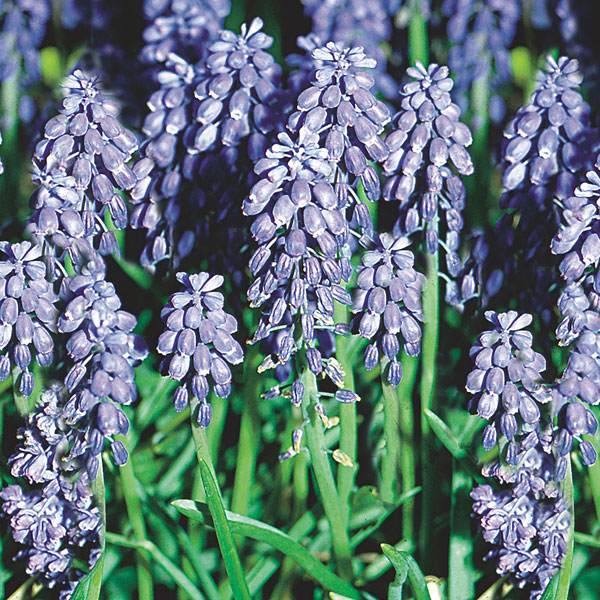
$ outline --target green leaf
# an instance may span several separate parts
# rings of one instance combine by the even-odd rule
[[[472,488],[472,478],[458,468],[457,460],[453,460],[450,524],[449,573],[448,584],[448,594],[449,600],[472,600],[475,596],[475,583],[477,579],[477,572],[473,567],[473,540],[471,532],[471,524],[469,515],[471,508],[469,493]]]
[[[229,511],[224,511],[232,533],[246,536],[258,541],[265,542],[288,556],[304,569],[323,587],[339,594],[344,595],[356,600],[360,598],[358,591],[349,583],[341,579],[314,557],[308,550],[293,539],[287,534],[267,524]],[[209,515],[206,505],[189,500],[176,500],[171,503],[180,512],[189,518],[205,524],[205,517]]]
[[[540,600],[557,600],[558,583],[560,574],[560,572],[557,572],[549,583],[544,592]]]
[[[441,418],[429,409],[425,409],[424,412],[431,428],[440,441],[449,452],[478,483],[484,483],[484,479],[481,475],[480,470],[474,460],[470,457],[465,448],[464,449]]]
[[[554,596],[555,600],[568,600],[571,577],[573,559],[574,543],[574,522],[575,518],[574,509],[574,495],[571,465],[571,461],[569,460],[566,474],[562,484],[562,490],[564,498],[569,505],[570,519],[571,520],[568,534],[569,538],[566,552],[559,573],[556,595]]]
[[[199,463],[202,480],[205,489],[207,502],[214,524],[218,542],[225,564],[226,569],[234,596],[236,600],[250,600],[250,594],[243,570],[228,522],[219,489],[207,463],[204,459],[200,458]]]
[[[79,583],[71,596],[71,600],[98,600],[102,582],[102,578],[104,562],[104,554],[102,554],[92,569]]]
[[[394,591],[395,595],[390,594],[389,600],[400,600],[403,582],[408,580],[416,600],[431,600],[426,581],[422,572],[414,558],[408,553],[398,550],[392,546],[387,544],[381,544],[382,551],[395,569],[397,575],[393,585],[397,586],[396,590],[392,590],[392,586],[390,586],[390,592]]]
[[[48,46],[40,50],[40,63],[42,79],[50,88],[55,88],[60,84],[64,74],[61,62],[61,57],[58,48],[52,46]]]

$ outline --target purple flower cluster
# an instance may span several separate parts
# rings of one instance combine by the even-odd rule
[[[483,434],[483,449],[488,451],[498,444],[501,435],[508,440],[506,460],[511,465],[516,465],[521,438],[530,436],[535,439],[539,431],[541,419],[540,405],[550,402],[552,398],[551,390],[540,383],[542,373],[546,367],[546,362],[542,355],[532,349],[533,337],[531,333],[523,330],[534,320],[530,314],[520,315],[516,312],[498,313],[487,311],[484,316],[495,327],[479,335],[478,341],[469,351],[475,366],[467,378],[466,390],[474,396],[470,402],[471,410],[490,422],[485,428]]]
[[[568,546],[571,520],[569,506],[553,479],[554,462],[549,443],[551,436],[543,435],[541,441],[523,449],[518,454],[516,467],[503,466],[497,463],[483,469],[484,474],[497,480],[501,485],[499,489],[488,484],[480,485],[470,493],[473,500],[473,515],[478,521],[483,533],[483,539],[493,546],[486,558],[496,561],[498,575],[508,575],[521,588],[527,586],[530,591],[530,600],[539,600],[548,584],[560,567]]]
[[[128,431],[129,424],[125,415],[117,405],[130,405],[137,397],[133,368],[147,356],[147,347],[142,338],[132,332],[138,322],[133,315],[121,309],[121,302],[112,283],[105,280],[106,267],[102,258],[96,254],[89,257],[82,257],[82,262],[77,267],[77,275],[65,277],[60,288],[65,307],[59,317],[57,329],[62,334],[67,334],[66,351],[73,363],[63,382],[71,397],[64,409],[72,423],[78,423],[77,443],[71,452],[83,458],[91,481],[98,471],[98,462],[106,438],[111,442],[110,447],[116,464],[121,465],[127,461],[127,453],[122,443],[112,438],[115,433],[123,435]]]
[[[379,234],[375,247],[362,255],[362,266],[358,270],[358,292],[354,299],[353,310],[356,314],[354,321],[354,329],[363,337],[373,341],[365,350],[364,360],[365,368],[369,371],[375,368],[382,358],[386,357],[389,362],[386,378],[390,384],[396,386],[400,383],[402,376],[402,366],[397,357],[403,341],[404,352],[410,356],[420,355],[421,345],[421,328],[418,322],[423,320],[421,294],[425,277],[414,269],[414,255],[406,248],[410,243],[407,238],[395,238],[391,233]]]
[[[46,586],[59,589],[61,600],[67,600],[83,573],[76,562],[93,566],[100,555],[101,518],[100,511],[94,505],[90,489],[90,481],[76,452],[78,426],[74,424],[67,403],[68,395],[61,386],[55,385],[43,393],[34,413],[28,418],[26,426],[18,431],[19,444],[8,462],[13,476],[26,479],[33,487],[29,491],[16,484],[8,485],[0,491],[1,513],[8,520],[14,540],[22,547],[14,559],[26,561],[28,575],[39,576]]]
[[[99,91],[96,79],[88,77],[78,69],[67,80],[65,86],[68,92],[59,115],[49,120],[44,128],[44,137],[35,147],[33,180],[39,187],[32,197],[31,202],[34,212],[31,218],[29,228],[33,235],[47,241],[60,251],[71,248],[76,239],[106,254],[119,253],[115,233],[109,229],[105,220],[109,215],[116,229],[123,229],[128,223],[126,203],[120,192],[133,189],[138,180],[136,173],[127,165],[138,146],[133,133],[123,127],[116,117],[118,111],[116,105]]]
[[[217,35],[223,24],[224,19],[230,12],[230,0],[144,0],[144,17],[150,22],[143,32],[143,38],[146,45],[142,51],[140,58],[142,62],[151,64],[165,62],[169,54],[173,52],[192,62],[196,62],[204,57],[206,51],[207,43]]]
[[[46,32],[46,26],[50,16],[50,0],[6,0],[0,4],[0,83],[5,82],[18,78],[19,84],[25,90],[40,80],[40,64],[39,49]],[[26,94],[20,95],[19,118],[24,121],[29,121],[34,117],[35,106],[33,100]],[[3,115],[3,120],[10,117]]]
[[[447,67],[432,64],[427,67],[417,61],[416,66],[408,68],[407,73],[413,80],[403,86],[401,92],[401,109],[393,118],[393,129],[385,138],[390,154],[383,166],[388,179],[383,190],[384,199],[398,201],[400,214],[395,229],[408,236],[419,230],[423,232],[427,251],[431,254],[438,252],[440,211],[444,214],[446,262],[450,277],[456,277],[462,267],[458,252],[463,221],[462,213],[465,203],[465,188],[461,178],[453,172],[451,165],[460,175],[467,176],[473,173],[474,169],[470,155],[466,148],[472,141],[472,135],[468,127],[459,120],[461,112],[459,107],[453,102],[450,93],[454,85]]]
[[[27,241],[17,243],[0,242],[1,261],[0,268],[0,381],[7,379],[15,368],[19,377],[18,391],[21,395],[30,396],[35,385],[34,374],[29,369],[34,356],[40,366],[47,367],[53,362],[54,350],[53,334],[56,330],[56,320],[58,316],[56,305],[58,298],[51,283],[46,280],[46,266],[42,259],[42,248]]]
[[[455,76],[456,90],[464,95],[477,80],[488,80],[493,90],[510,80],[512,73],[511,66],[510,49],[521,14],[521,3],[516,0],[485,0],[481,3],[474,0],[444,0],[442,7],[444,15],[448,17],[447,30],[448,36],[453,45],[448,55],[448,64]],[[498,122],[503,116],[504,108],[503,103],[499,96],[494,95],[490,100],[489,112],[492,119]]]
[[[367,54],[377,61],[378,68],[374,73],[377,90],[382,92],[387,98],[391,97],[396,93],[397,87],[392,78],[386,74],[386,55],[380,43],[390,41],[392,33],[392,25],[394,16],[400,7],[402,0],[373,0],[367,3],[360,0],[329,0],[325,2],[318,0],[302,0],[305,8],[305,14],[312,18],[312,34],[318,37],[322,44],[329,40],[346,47],[359,43],[364,47]]]
[[[529,104],[519,109],[516,115],[505,128],[503,153],[504,161],[503,185],[505,190],[500,201],[507,213],[498,221],[490,247],[488,273],[488,297],[501,288],[505,294],[518,295],[520,305],[530,307],[548,321],[557,296],[547,291],[557,283],[556,261],[548,251],[551,240],[558,228],[559,211],[553,207],[555,199],[562,202],[572,196],[575,187],[591,166],[598,137],[589,124],[590,107],[575,88],[582,82],[577,61],[562,57],[557,61],[548,56],[546,72],[540,73],[538,84]],[[511,288],[525,280],[532,282],[527,290]]]
[[[265,50],[271,46],[272,38],[261,31],[263,22],[257,17],[248,27],[244,24],[239,35],[223,30],[209,47],[205,61],[193,66],[177,55],[169,54],[165,69],[157,76],[162,87],[150,97],[150,110],[143,127],[146,138],[142,145],[142,157],[134,167],[142,177],[130,195],[135,206],[131,216],[131,226],[147,229],[147,243],[141,259],[143,266],[152,266],[170,257],[175,267],[194,250],[204,259],[214,260],[214,253],[194,247],[197,239],[229,238],[232,256],[245,242],[244,231],[234,229],[239,220],[239,188],[249,187],[253,164],[267,147],[267,136],[278,124],[282,108],[279,87],[281,69]],[[186,213],[185,221],[178,217]]]
[[[224,296],[218,289],[225,282],[222,275],[211,276],[204,272],[189,275],[180,271],[176,277],[185,289],[173,294],[161,312],[161,316],[166,326],[158,341],[157,351],[165,357],[161,364],[162,373],[181,383],[174,393],[174,407],[177,412],[184,410],[193,398],[192,408],[198,403],[196,419],[200,426],[207,427],[212,419],[212,406],[207,400],[211,388],[217,397],[226,398],[231,393],[232,374],[229,365],[241,363],[244,355],[242,347],[232,336],[237,330],[237,321],[233,316],[224,311]]]

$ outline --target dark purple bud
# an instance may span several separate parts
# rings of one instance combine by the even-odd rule
[[[114,440],[110,445],[113,456],[114,461],[117,466],[122,466],[126,464],[128,459],[128,454],[126,449],[122,442],[118,440]]]

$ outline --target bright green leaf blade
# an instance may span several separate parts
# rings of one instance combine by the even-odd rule
[[[574,543],[574,495],[571,465],[571,461],[569,460],[566,474],[562,484],[562,489],[563,495],[569,507],[570,517],[571,521],[568,534],[569,538],[567,548],[559,574],[555,600],[568,600],[571,577],[573,559]]]
[[[472,557],[473,553],[473,541],[471,533],[470,513],[471,505],[469,493],[472,488],[472,478],[459,469],[456,459],[453,464],[451,504],[448,593],[449,600],[472,600],[475,596],[475,583],[477,579],[477,573],[473,567]]]
[[[382,551],[393,566],[400,580],[406,570],[408,580],[416,600],[431,600],[424,575],[414,558],[408,553],[398,550],[387,544],[381,544]]]
[[[104,554],[102,554],[91,571],[80,581],[73,593],[70,600],[97,600],[99,597],[102,580],[104,561]]]
[[[540,600],[556,600],[557,598],[558,583],[560,574],[560,572],[557,572],[549,583],[544,592]]]
[[[231,530],[229,526],[219,490],[207,463],[204,459],[199,459],[201,475],[206,494],[207,503],[211,513],[217,536],[218,543],[225,563],[225,567],[230,580],[235,600],[250,600],[250,594],[241,563],[237,551]]]
[[[431,428],[440,441],[449,452],[474,479],[479,483],[484,483],[484,479],[481,475],[480,471],[474,460],[469,456],[467,452],[456,439],[448,427],[441,418],[429,409],[425,409],[424,411]]]
[[[267,543],[291,558],[309,573],[323,587],[337,593],[358,600],[360,597],[356,589],[349,583],[340,578],[328,569],[319,561],[304,547],[294,540],[287,534],[269,525],[232,512],[226,511],[225,513],[232,533],[239,534]],[[188,500],[177,500],[172,502],[176,509],[189,518],[204,523],[207,512],[205,505]]]

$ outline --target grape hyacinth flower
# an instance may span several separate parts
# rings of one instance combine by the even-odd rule
[[[25,91],[39,80],[41,75],[39,50],[45,35],[51,9],[49,0],[6,0],[0,4],[0,83],[5,83],[18,77],[19,85]],[[17,117],[26,122],[31,121],[34,115],[35,107],[33,100],[25,93],[21,95],[15,91],[15,98],[19,99],[18,114],[3,114],[2,130],[14,124],[6,121]]]
[[[258,17],[248,25],[242,25],[240,36],[226,30],[210,45],[206,61],[194,67],[174,54],[169,55],[166,69],[159,74],[160,89],[151,96],[149,106],[151,110],[144,124],[146,139],[142,145],[142,157],[134,167],[141,179],[130,195],[135,206],[131,216],[132,227],[147,229],[147,243],[141,258],[143,266],[153,266],[170,256],[175,267],[193,251],[196,239],[225,238],[230,240],[228,253],[234,262],[245,239],[239,216],[239,190],[252,186],[252,165],[264,153],[268,137],[281,120],[280,68],[266,51],[272,44],[272,38],[261,31],[263,22]],[[216,253],[206,252],[200,257],[215,261]],[[240,266],[228,264],[225,269],[231,272]],[[185,223],[178,217],[186,213]]]
[[[171,295],[169,302],[161,311],[161,317],[167,327],[158,340],[157,351],[165,357],[161,364],[161,371],[172,379],[181,383],[174,393],[174,407],[177,412],[184,410],[193,398],[198,404],[198,411],[195,417],[200,427],[208,427],[212,418],[212,405],[206,400],[211,389],[217,397],[227,398],[231,392],[232,374],[229,366],[241,363],[244,355],[242,347],[232,336],[237,330],[237,321],[233,316],[224,311],[224,296],[218,289],[224,282],[224,276],[205,273],[191,274],[179,272],[176,277],[184,289]]]
[[[447,29],[448,37],[453,44],[448,56],[448,66],[455,75],[456,90],[466,105],[465,95],[476,81],[487,80],[492,90],[509,81],[512,75],[510,49],[521,14],[520,2],[516,0],[485,0],[481,2],[474,0],[444,0],[442,7],[443,14],[448,17]],[[499,96],[493,95],[490,100],[489,110],[492,120],[498,122],[503,117],[504,109],[503,103]],[[479,123],[474,123],[475,129]]]
[[[379,235],[375,246],[363,254],[362,259],[363,266],[359,267],[357,283],[359,290],[353,302],[354,326],[359,335],[373,342],[366,347],[364,358],[365,367],[367,371],[373,370],[385,356],[389,362],[386,376],[389,385],[398,386],[402,377],[402,364],[396,359],[403,343],[404,352],[410,356],[418,356],[420,352],[422,335],[419,323],[423,319],[421,298],[424,276],[414,269],[414,256],[408,248],[410,241],[406,238],[395,238],[392,234],[384,233]]]
[[[0,263],[0,382],[8,378],[14,368],[20,373],[18,389],[21,395],[30,396],[35,385],[34,375],[30,368],[33,357],[40,366],[47,367],[52,363],[54,354],[54,340],[53,335],[56,331],[56,320],[58,316],[56,305],[58,298],[51,283],[46,280],[46,266],[41,258],[43,249],[38,245],[33,245],[28,240],[18,243],[0,242],[0,251],[3,258]]]
[[[365,205],[359,202],[353,189],[357,186],[355,179],[359,178],[363,185],[368,199],[378,201],[380,194],[380,183],[376,169],[369,161],[381,164],[387,159],[389,152],[380,135],[390,119],[389,109],[384,103],[376,99],[371,89],[374,84],[373,76],[366,69],[373,69],[377,62],[366,55],[361,45],[346,49],[329,41],[324,47],[313,49],[312,56],[318,62],[312,85],[300,93],[297,99],[297,109],[288,119],[288,129],[298,131],[303,127],[314,133],[319,133],[322,140],[319,144],[328,149],[330,161],[336,165],[336,180],[340,182],[338,193],[342,198],[342,205],[356,203],[359,222],[370,221]]]
[[[556,292],[549,291],[557,286],[557,262],[548,250],[552,237],[556,234],[560,218],[553,200],[562,202],[571,196],[577,184],[590,168],[598,142],[598,136],[590,126],[589,119],[590,107],[575,88],[582,82],[577,60],[562,57],[557,60],[547,57],[547,71],[539,74],[538,84],[529,104],[521,108],[505,128],[503,153],[504,161],[503,185],[504,192],[500,199],[501,207],[507,211],[497,224],[491,242],[486,276],[494,281],[493,290],[488,290],[487,297],[491,296],[491,291],[501,290],[506,294],[517,295],[521,306],[530,306],[548,322],[556,302]],[[512,285],[525,280],[532,282],[527,289],[511,290]]]
[[[535,439],[539,432],[542,414],[540,406],[553,400],[550,388],[541,385],[541,373],[546,369],[546,362],[543,356],[532,349],[533,335],[524,329],[534,320],[530,314],[519,315],[516,311],[501,313],[487,311],[484,316],[495,327],[480,334],[477,343],[469,350],[475,366],[468,376],[465,389],[474,396],[470,402],[470,410],[490,422],[483,431],[482,445],[487,452],[497,445],[501,436],[508,440],[506,460],[511,466],[517,463],[520,438]]]
[[[207,46],[217,35],[222,27],[224,18],[230,13],[230,0],[144,0],[144,17],[150,22],[143,32],[143,38],[146,45],[143,49],[140,58],[145,63],[164,63],[170,53],[175,53],[191,62],[196,62],[205,57]]]
[[[376,60],[378,67],[374,74],[377,91],[381,91],[387,98],[391,98],[397,91],[397,87],[394,81],[386,72],[386,55],[380,43],[390,41],[392,34],[393,19],[401,4],[401,0],[373,0],[369,2],[364,2],[360,0],[329,0],[325,2],[318,0],[302,0],[305,8],[305,14],[312,18],[312,33],[323,41],[330,40],[342,46],[350,46],[359,43],[363,46],[367,54]]]
[[[124,436],[130,424],[118,405],[129,405],[138,398],[133,368],[147,356],[147,347],[141,337],[132,333],[138,321],[132,314],[121,309],[121,301],[112,283],[106,281],[106,267],[102,258],[97,254],[81,257],[81,261],[76,267],[77,275],[65,277],[61,286],[61,294],[65,307],[58,320],[58,332],[68,335],[66,350],[73,363],[63,381],[71,397],[63,410],[70,422],[78,424],[75,442],[69,455],[84,460],[90,480],[94,480],[98,469],[99,456],[104,447],[104,440],[108,438],[115,463],[122,466],[127,460],[127,452],[122,442],[111,437],[117,433]]]
[[[33,487],[29,492],[16,484],[9,485],[0,491],[1,513],[9,522],[13,538],[22,547],[14,559],[26,561],[28,575],[38,575],[45,586],[60,589],[60,598],[69,599],[76,584],[85,575],[79,565],[83,562],[93,567],[101,552],[100,538],[102,525],[100,512],[93,502],[88,474],[81,470],[82,462],[78,459],[72,460],[67,450],[74,441],[77,428],[70,420],[65,408],[68,395],[62,386],[54,385],[42,394],[34,413],[29,416],[25,427],[18,431],[19,446],[9,460],[12,476],[26,479]]]
[[[100,91],[96,80],[77,70],[66,81],[67,94],[59,115],[49,120],[45,126],[44,137],[35,147],[33,180],[39,187],[30,200],[34,210],[29,227],[34,236],[45,239],[60,250],[70,248],[75,240],[83,240],[103,254],[119,253],[115,233],[104,223],[108,213],[116,229],[124,229],[128,221],[126,203],[120,192],[133,189],[137,182],[136,174],[127,164],[137,148],[136,137],[118,122],[116,105]]]
[[[554,575],[560,568],[567,550],[570,534],[571,517],[568,503],[553,479],[555,466],[547,435],[543,435],[541,442],[522,450],[517,457],[518,467],[493,465],[484,467],[483,473],[497,480],[501,485],[499,490],[487,484],[480,485],[472,490],[473,508],[473,517],[478,520],[485,541],[492,545],[492,549],[485,558],[496,561],[498,575],[507,575],[520,588],[526,587],[530,592],[530,600],[538,600]]]
[[[393,130],[385,137],[390,154],[384,165],[384,171],[388,178],[383,191],[384,200],[398,200],[400,214],[394,229],[408,236],[419,230],[423,231],[428,254],[438,252],[440,211],[444,214],[446,227],[445,242],[447,268],[451,277],[456,277],[461,267],[458,251],[463,221],[462,213],[465,203],[465,188],[461,178],[452,171],[451,164],[461,176],[468,176],[474,172],[473,162],[466,148],[472,141],[472,135],[468,127],[459,120],[461,112],[459,107],[453,103],[450,93],[453,87],[448,68],[434,63],[427,67],[417,61],[415,67],[408,68],[407,73],[413,80],[403,86],[401,92],[401,109],[393,118]]]

